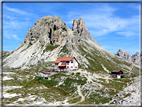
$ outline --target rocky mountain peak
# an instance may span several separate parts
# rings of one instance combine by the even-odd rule
[[[53,16],[45,16],[36,21],[34,26],[28,30],[26,37],[24,40],[24,43],[30,44],[31,45],[38,41],[43,45],[48,43],[52,45],[60,45],[61,41],[67,36],[67,27],[65,23],[60,19],[61,18],[57,16],[51,17]]]
[[[83,22],[83,18],[79,18],[78,23],[78,27],[77,25],[79,33],[81,33],[83,31],[88,31],[88,28],[87,30],[84,20]]]
[[[116,55],[117,55],[131,62],[138,63],[139,63],[140,59],[139,51],[138,53],[137,51],[134,55],[130,56],[128,52],[121,49],[119,49]]]
[[[130,60],[130,56],[128,52],[121,49],[119,49],[117,53],[117,55],[123,58],[128,59]]]
[[[140,59],[140,56],[138,52],[135,53],[135,54],[131,56],[132,62],[139,63]]]
[[[84,21],[83,22],[83,18],[79,18],[78,22],[76,18],[75,18],[73,22],[73,24],[72,31],[77,32],[79,36],[81,36],[83,38],[87,38],[87,37],[91,39],[91,37],[90,33],[89,33]]]
[[[76,18],[75,18],[73,22],[73,26],[71,31],[62,20],[60,17],[56,16],[52,17],[53,16],[45,16],[36,21],[35,22],[34,26],[28,30],[27,34],[24,40],[24,43],[31,45],[32,45],[37,42],[41,43],[42,45],[49,44],[53,45],[54,46],[61,45],[61,42],[66,38],[64,37],[68,36],[68,41],[70,40],[73,44],[73,40],[75,44],[81,39],[85,39],[89,38],[92,39],[90,34],[87,29],[84,20],[83,22],[83,18],[79,18],[78,22]]]

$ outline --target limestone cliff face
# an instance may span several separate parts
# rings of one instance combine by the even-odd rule
[[[74,41],[75,44],[80,44],[78,43],[82,40],[88,40],[88,39],[92,41],[96,44],[100,46],[102,46],[100,44],[95,41],[97,40],[92,39],[92,38],[86,26],[84,20],[83,22],[83,18],[79,18],[78,22],[76,18],[73,20],[72,32],[73,34],[72,39],[72,43]]]
[[[31,45],[38,41],[39,39],[39,42],[43,45],[47,43],[48,43],[55,46],[56,45],[60,45],[63,40],[67,35],[67,27],[65,23],[57,16],[51,17],[53,16],[47,16],[43,17],[36,21],[34,26],[32,28],[31,27],[27,33],[26,37],[24,41],[24,43],[30,44]]]
[[[54,46],[58,45],[59,46],[65,38],[66,36],[67,47],[68,49],[72,49],[70,48],[72,47],[70,46],[79,44],[80,40],[83,39],[88,39],[88,38],[95,42],[99,45],[96,41],[92,39],[90,34],[87,29],[85,24],[82,18],[80,18],[77,22],[77,19],[74,19],[73,24],[72,30],[68,28],[64,22],[57,16],[51,17],[53,16],[45,16],[36,21],[34,26],[28,30],[27,34],[24,40],[24,43],[27,44],[32,45],[38,41],[43,45],[47,44],[47,43],[52,45]]]
[[[76,33],[77,32],[79,36],[83,37],[84,38],[89,37],[87,38],[91,38],[91,37],[90,33],[89,33],[84,21],[83,22],[83,18],[79,18],[78,22],[76,18],[75,18],[73,22],[73,25],[72,30]]]

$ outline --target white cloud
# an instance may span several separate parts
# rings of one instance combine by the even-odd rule
[[[4,7],[3,8],[9,11],[23,15],[33,15],[33,14],[19,9],[13,8],[7,7],[9,6],[4,5]]]
[[[130,31],[128,32],[117,32],[117,34],[126,36],[127,37],[133,36],[138,34],[135,33]]]
[[[122,35],[122,31],[124,35],[125,36],[132,36],[136,34],[140,34],[135,32],[139,32],[139,16],[136,15],[131,17],[125,18],[123,18],[119,16],[115,15],[115,13],[113,13],[119,9],[120,8],[115,8],[111,7],[108,5],[98,5],[100,6],[95,5],[94,8],[92,5],[92,8],[87,10],[83,10],[79,12],[78,11],[74,12],[69,12],[67,16],[69,19],[78,18],[82,17],[88,29],[91,34],[91,36],[100,36],[105,35],[110,33],[115,32]],[[68,21],[68,24],[70,24],[70,21]],[[130,32],[131,30],[131,33],[127,33]]]
[[[12,37],[17,40],[21,40],[20,39],[17,35],[13,34]]]
[[[22,29],[28,26],[34,24],[28,21],[22,20],[24,21],[16,20],[3,20],[3,26],[4,30],[7,29],[7,30],[10,29]]]
[[[21,40],[20,39],[16,34],[12,34],[11,32],[5,31],[4,32],[3,36],[7,38],[8,39],[13,39],[13,38],[17,40]]]
[[[33,24],[31,20],[36,19],[37,17],[37,15],[36,14],[25,11],[18,9],[9,7],[5,5],[3,7],[4,12],[3,15],[4,13],[3,18],[3,26],[4,30],[15,29],[22,29],[26,27],[31,27],[28,25],[31,25],[32,27]]]

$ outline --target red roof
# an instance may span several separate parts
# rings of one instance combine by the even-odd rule
[[[48,72],[42,71],[41,70],[42,73],[49,74]]]
[[[69,61],[75,57],[61,57],[54,62],[55,63],[60,63],[62,61]]]

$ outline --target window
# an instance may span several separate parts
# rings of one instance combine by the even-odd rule
[[[72,59],[71,62],[72,63],[73,63]]]
[[[69,61],[66,61],[66,63],[69,63]]]

